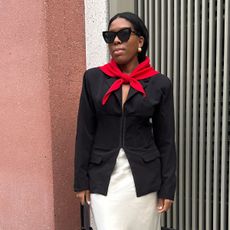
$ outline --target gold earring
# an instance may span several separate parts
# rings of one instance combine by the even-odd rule
[[[142,52],[142,48],[140,47],[138,47],[138,53]]]

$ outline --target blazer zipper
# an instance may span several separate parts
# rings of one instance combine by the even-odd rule
[[[124,138],[125,130],[125,119],[126,119],[125,115],[125,111],[124,106],[126,105],[123,105],[122,113],[121,122],[121,129],[120,142],[120,146],[123,148],[124,147],[125,137]]]

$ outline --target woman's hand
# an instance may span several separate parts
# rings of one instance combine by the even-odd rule
[[[85,191],[76,192],[76,196],[80,201],[81,204],[84,205],[86,201],[89,205],[90,203],[90,191],[88,190],[83,190]]]
[[[159,213],[161,213],[165,212],[169,210],[173,202],[172,200],[166,199],[161,199],[163,198],[159,199],[158,200],[157,208]]]

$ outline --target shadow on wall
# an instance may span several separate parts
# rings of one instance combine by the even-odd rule
[[[54,196],[55,230],[76,230],[79,225],[79,204],[75,197],[73,190],[73,173],[74,149],[76,122],[76,117],[79,98],[81,88],[82,76],[85,69],[85,52],[84,29],[84,0],[64,0],[62,1],[47,1],[47,36],[49,76],[51,121],[53,166]]]

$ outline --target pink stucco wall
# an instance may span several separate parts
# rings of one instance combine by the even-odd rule
[[[83,12],[83,0],[65,0],[61,1],[41,0],[2,0],[0,4],[0,31],[0,136],[0,230],[73,230],[78,229],[79,221],[78,204],[72,191],[73,177],[73,155],[76,120],[76,114],[82,76],[85,66],[85,60]]]
[[[73,192],[73,174],[74,148],[77,110],[83,73],[85,69],[85,51],[84,16],[84,11],[83,0],[66,0],[58,1],[54,0],[48,2],[47,11],[47,31],[48,55],[50,86],[49,90],[50,94],[50,106],[52,141],[53,161],[54,195],[55,223],[55,230],[73,230],[79,217],[79,205]]]

